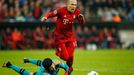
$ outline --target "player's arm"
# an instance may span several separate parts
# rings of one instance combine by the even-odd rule
[[[69,68],[67,64],[64,63],[59,61],[60,60],[53,60],[54,64],[57,65],[59,66],[57,67],[64,69],[66,71],[68,71]]]
[[[81,23],[79,24],[85,24],[85,18],[83,14],[79,14],[77,18],[79,19],[77,20]]]
[[[35,75],[52,75],[48,73],[42,65],[41,65],[39,70],[37,71]]]
[[[46,14],[46,15],[41,18],[41,20],[42,22],[48,19],[49,18],[57,16],[59,10],[57,10],[59,9],[55,10]]]
[[[39,71],[37,71],[35,75],[51,75],[51,74]]]
[[[58,66],[66,71],[64,72],[68,72],[68,70],[69,68],[67,64],[61,62],[57,65],[60,65]]]
[[[38,66],[41,66],[42,61],[40,60],[33,59],[29,58],[24,58],[24,63],[30,63],[34,64]]]
[[[69,68],[67,64],[63,63],[60,63],[58,64],[60,68],[64,69],[65,71],[64,75],[69,75]]]
[[[68,72],[69,68],[68,65],[64,63],[59,61],[60,60],[53,60],[54,64],[60,68],[61,68],[65,70],[65,74],[63,75],[68,75],[70,73]]]

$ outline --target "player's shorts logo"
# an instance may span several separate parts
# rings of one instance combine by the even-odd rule
[[[59,48],[57,49],[60,51],[63,49]]]

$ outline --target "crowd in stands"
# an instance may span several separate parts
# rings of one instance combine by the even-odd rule
[[[0,0],[0,21],[15,22],[34,22],[38,21],[36,22],[40,21],[41,16],[45,15],[42,13],[46,13],[48,12],[64,5],[63,2],[64,4],[64,0],[59,1],[61,0]]]
[[[2,44],[1,47],[3,49],[49,49],[54,48],[53,42],[53,29],[51,30],[46,30],[46,27],[37,27],[32,29],[28,28],[24,29],[14,28],[10,28],[6,27],[8,28],[2,29],[1,33],[0,33],[2,41],[1,44]],[[95,46],[97,48],[121,48],[122,44],[120,40],[119,34],[117,29],[113,27],[114,28],[109,28],[105,27],[102,29],[97,28],[94,24],[92,27],[83,26],[85,27],[77,26],[75,29],[77,39],[78,43],[77,41],[78,48],[87,49],[92,49],[92,46]]]
[[[52,30],[50,31],[46,31],[46,27],[38,27],[34,29],[28,28],[24,29],[14,28],[10,28],[6,27],[8,28],[2,29],[1,33],[2,37],[1,35],[2,43],[2,49],[48,49],[53,48],[53,35]]]
[[[96,48],[94,49],[99,48],[114,48],[112,49],[117,48],[122,48],[122,41],[121,43],[119,34],[118,29],[117,29],[113,27],[114,28],[109,28],[105,27],[101,29],[97,28],[94,24],[92,27],[86,27],[86,26],[82,28],[79,26],[78,26],[76,30],[76,34],[78,42],[78,47],[80,48],[91,49]]]
[[[98,21],[108,22],[106,21],[110,22],[108,21],[112,22],[111,21],[117,22],[124,21],[134,21],[134,1],[132,0],[88,0],[86,1],[90,1],[88,2],[92,4],[89,4],[90,10],[92,12],[89,12],[93,14],[92,15],[94,14],[95,16],[90,16],[94,19],[93,20],[95,19],[95,21],[100,20]]]
[[[40,20],[40,17],[44,15],[44,13],[46,13],[55,9],[59,7],[65,6],[66,2],[66,0],[0,0],[0,23],[1,21],[14,22],[26,22],[28,21],[33,22],[33,21],[35,22]],[[78,0],[78,7],[86,17],[87,21],[87,22],[94,21],[101,21],[105,22],[110,21],[118,22],[123,21],[134,21],[134,0]],[[49,21],[55,21],[55,19],[54,18]]]
[[[0,0],[0,22],[40,22],[40,18],[47,13],[56,9],[57,8],[62,7],[66,5],[66,0]],[[113,22],[130,21],[134,21],[134,0],[78,0],[78,7],[85,16],[86,20],[86,22]],[[54,48],[53,42],[53,30],[46,31],[46,28],[44,27],[30,28],[23,29],[15,28],[14,29],[6,27],[8,28],[0,30],[0,40],[3,43],[0,43],[2,49],[47,49]],[[75,30],[76,30],[76,36],[78,41],[77,43],[79,48],[82,48],[87,49],[92,47],[99,48],[121,48],[122,46],[118,32],[118,29],[114,28],[109,28],[105,27],[101,29],[98,29],[97,27],[93,25],[92,27],[83,27],[77,26]],[[55,22],[56,18],[52,18],[46,21],[50,22]]]

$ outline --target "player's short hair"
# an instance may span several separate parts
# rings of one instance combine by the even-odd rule
[[[69,2],[77,4],[77,0],[68,0],[67,3],[68,5]]]
[[[48,70],[49,68],[52,64],[52,60],[49,58],[45,58],[42,63],[43,67]]]

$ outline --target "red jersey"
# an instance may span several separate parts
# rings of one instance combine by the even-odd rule
[[[67,9],[67,7],[63,7],[58,9],[57,9],[52,12],[49,13],[44,17],[49,18],[57,16],[55,17],[57,17],[56,28],[54,34],[55,38],[68,38],[72,37],[70,38],[74,37],[73,28],[73,24],[76,18],[77,19],[80,21],[81,24],[83,22],[78,19],[78,15],[81,14],[79,10],[77,9],[72,13],[70,13]]]

